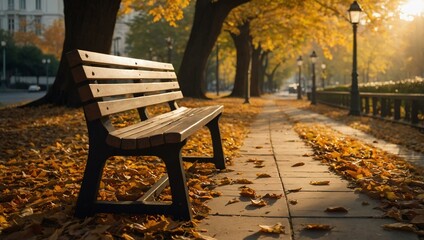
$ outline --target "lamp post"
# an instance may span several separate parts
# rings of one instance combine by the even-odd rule
[[[219,43],[217,43],[216,48],[216,93],[218,97],[219,95],[220,86],[219,81]]]
[[[114,55],[120,56],[118,55],[120,55],[119,46],[119,42],[121,38],[122,37],[118,36],[114,38],[113,39]]]
[[[323,63],[321,65],[322,73],[321,71],[322,79],[322,83],[321,81],[322,85],[322,89],[326,88],[325,87],[325,73],[326,65],[327,64]]]
[[[46,90],[47,92],[49,88],[48,73],[48,68],[51,61],[48,57],[47,59],[42,59],[42,63],[46,65]]]
[[[5,41],[1,41],[1,45],[3,49],[3,67],[2,80],[4,81],[4,85],[6,85],[6,43]],[[0,81],[0,86],[2,86],[2,84]]]
[[[168,50],[168,63],[171,63],[172,61],[172,54],[173,44],[172,39],[171,37],[167,37],[166,39]]]
[[[297,58],[297,63],[299,70],[299,74],[297,90],[297,98],[298,100],[302,99],[301,92],[302,91],[301,88],[301,68],[303,63],[302,56],[299,56],[298,60]]]
[[[310,56],[310,57],[312,64],[312,87],[311,100],[311,104],[316,105],[316,81],[315,68],[315,64],[318,58],[315,51],[314,50]]]
[[[349,20],[353,27],[353,51],[352,72],[351,99],[349,115],[358,116],[360,115],[360,100],[358,83],[357,62],[357,27],[361,17],[362,9],[358,3],[355,0],[350,6],[348,10],[349,16]]]

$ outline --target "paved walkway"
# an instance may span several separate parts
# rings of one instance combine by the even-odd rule
[[[357,136],[373,143],[374,139],[360,132],[332,121],[318,114],[294,108],[280,109],[270,100],[251,126],[251,130],[241,150],[241,156],[235,160],[235,165],[229,167],[233,172],[218,174],[217,179],[230,178],[234,180],[239,179],[248,179],[254,183],[245,185],[255,190],[257,195],[276,194],[283,194],[280,199],[270,200],[266,206],[260,208],[252,206],[249,197],[240,197],[240,184],[224,185],[217,188],[224,195],[207,203],[211,210],[210,216],[198,227],[207,230],[206,235],[219,239],[343,239],[385,239],[418,239],[416,235],[408,232],[392,231],[384,230],[381,225],[396,222],[392,219],[382,218],[383,212],[376,209],[379,203],[363,194],[354,193],[352,189],[347,187],[348,182],[328,170],[328,167],[312,159],[312,149],[304,144],[293,129],[293,125],[288,118],[304,121],[319,120],[342,132]],[[259,232],[259,225],[273,225],[278,223],[282,224],[285,229],[285,234],[267,234]],[[312,231],[304,230],[305,224],[328,224],[333,227],[331,231]],[[326,213],[325,208],[339,206],[348,209],[348,213]],[[310,181],[330,181],[330,185],[322,186],[309,185]],[[271,178],[257,178],[258,173],[268,173]],[[304,162],[305,166],[297,167],[290,167],[297,162]],[[396,147],[390,146],[389,149],[405,154]],[[289,192],[297,188],[301,188],[300,192]],[[424,159],[422,155],[416,155],[416,159]],[[263,163],[259,168],[254,161]],[[379,145],[385,145],[382,141],[378,140]],[[239,202],[228,204],[235,199]]]

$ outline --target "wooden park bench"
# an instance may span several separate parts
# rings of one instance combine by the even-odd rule
[[[83,105],[89,138],[89,147],[88,158],[79,194],[76,205],[75,216],[82,218],[98,213],[157,214],[172,215],[175,219],[186,220],[192,220],[192,212],[183,165],[183,161],[213,162],[218,169],[225,169],[225,163],[218,122],[224,106],[211,106],[195,108],[178,107],[176,100],[183,98],[172,64],[110,55],[80,50],[75,50],[67,54],[67,59]],[[97,197],[104,166],[108,158],[113,156],[157,156],[165,163],[167,174],[156,183],[136,201],[98,201]],[[213,151],[213,157],[193,158],[182,157],[181,151],[187,140],[191,135],[204,126],[208,128],[211,134]],[[121,128],[114,127],[112,123],[112,115],[128,111],[136,111],[140,118],[139,122],[129,126]],[[169,105],[170,111],[151,117],[146,110],[147,107],[165,103]],[[172,202],[153,201],[167,185],[171,188]]]

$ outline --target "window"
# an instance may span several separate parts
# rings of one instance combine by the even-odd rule
[[[14,10],[14,0],[8,0],[8,9],[10,10]]]
[[[20,0],[19,5],[19,6],[21,10],[25,10],[26,8],[26,0]]]
[[[14,16],[9,16],[8,19],[8,28],[9,32],[14,32],[15,28],[14,24],[15,26]]]
[[[27,23],[26,16],[19,16],[19,31],[22,32],[26,32],[27,30]]]
[[[35,30],[36,35],[41,35],[41,31],[42,27],[41,22],[41,16],[35,16],[34,22]]]
[[[41,0],[36,0],[36,10],[41,10]]]

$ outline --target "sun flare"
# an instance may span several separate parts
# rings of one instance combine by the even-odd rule
[[[405,20],[414,20],[412,19],[416,16],[423,15],[424,13],[424,0],[409,0],[407,1],[399,7],[401,14],[401,18]]]

